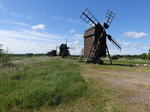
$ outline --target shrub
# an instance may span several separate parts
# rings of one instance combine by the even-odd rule
[[[10,63],[10,55],[7,53],[9,52],[3,49],[2,48],[2,44],[0,44],[0,64],[5,65],[9,65]]]
[[[141,58],[145,60],[147,59],[147,53],[143,53],[140,55],[140,59]]]
[[[118,60],[118,56],[114,55],[116,56],[112,56],[111,59],[114,60]]]
[[[29,57],[31,57],[35,54],[31,53],[27,53],[25,54]]]

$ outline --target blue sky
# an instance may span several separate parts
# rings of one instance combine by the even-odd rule
[[[70,48],[72,54],[78,54],[83,46],[83,36],[84,32],[89,26],[79,18],[82,12],[87,8],[90,10],[99,21],[101,23],[103,23],[105,16],[106,12],[108,9],[116,13],[116,15],[110,27],[107,31],[107,33],[111,34],[113,38],[117,40],[121,44],[122,48],[121,52],[108,42],[108,46],[111,54],[139,54],[145,52],[147,52],[150,47],[150,21],[149,23],[150,17],[150,12],[149,14],[150,9],[149,4],[150,6],[150,0],[87,0],[27,0],[0,0],[0,42],[4,48],[8,48],[9,52],[16,53],[27,53],[31,52],[36,53],[45,53],[52,49],[56,49],[56,46],[60,46],[60,43],[65,43],[66,39],[68,39],[68,44]]]

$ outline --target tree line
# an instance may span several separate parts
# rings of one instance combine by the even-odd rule
[[[112,59],[125,58],[129,59],[136,58],[140,58],[144,60],[150,60],[150,50],[149,48],[148,53],[144,53],[137,55],[128,55],[130,54],[126,55],[114,55],[113,54]]]
[[[35,54],[31,53],[21,54],[12,54],[8,53],[8,50],[4,50],[2,47],[2,44],[0,44],[0,64],[2,64],[6,65],[10,63],[10,57],[13,56],[29,56],[27,57],[36,56],[45,56],[48,54]],[[144,60],[150,60],[150,50],[149,48],[148,53],[144,53],[137,55],[128,55],[130,54],[126,55],[115,55],[111,56],[113,60],[114,59],[123,58],[131,59],[136,58],[140,58]],[[80,55],[71,55],[74,57],[78,57]]]

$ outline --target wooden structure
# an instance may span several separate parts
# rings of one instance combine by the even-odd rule
[[[46,54],[49,56],[57,56],[57,51],[55,50],[53,50],[49,52]]]
[[[62,58],[67,57],[69,54],[69,47],[67,47],[67,44],[61,44],[59,48],[60,52],[59,53],[60,56],[62,56]]]
[[[107,11],[107,12],[104,24],[102,26],[98,21],[88,9],[87,9],[82,13],[83,14],[79,17],[83,20],[90,25],[92,27],[85,31],[84,36],[84,53],[82,52],[81,57],[80,55],[79,61],[82,61],[83,57],[86,57],[86,63],[90,62],[95,63],[103,64],[103,60],[102,62],[101,57],[106,57],[108,53],[108,55],[110,60],[111,65],[112,63],[111,59],[107,45],[106,38],[112,42],[120,51],[121,49],[121,48],[119,44],[116,40],[112,39],[111,35],[110,35],[106,33],[106,29],[108,29],[115,15],[113,12],[109,11]],[[85,54],[83,56],[82,55],[82,54]]]

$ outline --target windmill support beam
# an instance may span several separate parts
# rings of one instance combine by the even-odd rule
[[[107,46],[106,47],[106,48],[108,55],[111,66],[112,64],[112,60]]]

